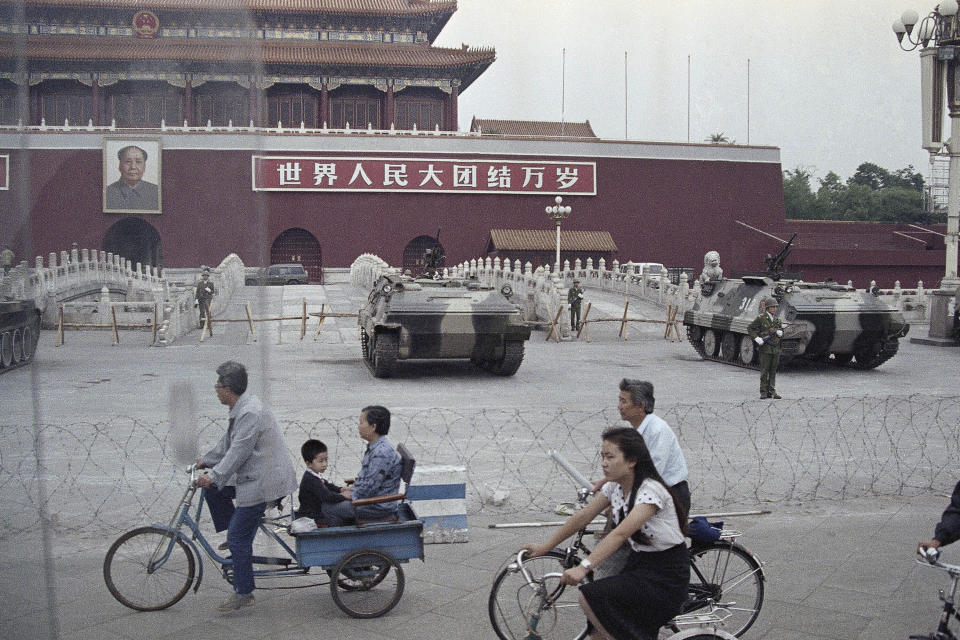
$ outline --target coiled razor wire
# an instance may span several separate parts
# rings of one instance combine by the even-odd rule
[[[948,492],[957,480],[960,451],[960,398],[916,394],[902,397],[847,397],[730,403],[708,402],[672,405],[657,413],[673,427],[685,452],[695,510],[874,496],[911,496],[933,491]],[[38,477],[46,476],[50,524],[59,532],[99,535],[150,522],[167,522],[186,485],[185,462],[177,459],[168,421],[118,417],[106,421],[45,424],[36,433],[32,425],[0,424],[0,538],[31,530],[39,524]],[[454,465],[466,468],[468,514],[511,515],[551,512],[556,504],[574,498],[574,484],[548,455],[556,449],[588,477],[599,478],[599,436],[606,427],[623,424],[616,409],[503,409],[430,409],[395,412],[389,437],[408,446],[420,466]],[[300,469],[299,447],[306,438],[321,438],[329,447],[331,464],[326,475],[334,481],[357,473],[364,444],[356,432],[357,415],[280,421],[291,457]],[[201,452],[209,449],[226,429],[226,416],[203,416],[196,425]],[[35,437],[44,441],[43,456],[38,464]]]

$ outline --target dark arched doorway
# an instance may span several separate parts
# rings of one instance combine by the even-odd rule
[[[270,258],[270,264],[299,263],[307,270],[310,282],[322,284],[323,280],[321,246],[313,234],[301,228],[292,228],[284,231],[276,238],[271,247]]]
[[[403,253],[403,271],[409,269],[414,276],[418,275],[423,271],[424,265],[424,254],[427,249],[439,247],[441,252],[443,252],[442,244],[439,243],[436,238],[425,235],[421,235],[410,241],[406,246]]]
[[[161,266],[162,262],[162,251],[160,235],[153,226],[140,218],[128,217],[115,222],[105,233],[103,241],[103,251],[118,255],[129,261],[134,265],[139,262],[144,265]]]

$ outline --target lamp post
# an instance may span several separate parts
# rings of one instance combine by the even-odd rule
[[[960,219],[960,31],[958,27],[958,0],[942,0],[929,14],[921,19],[915,10],[907,10],[892,26],[901,48],[906,52],[921,48],[921,76],[923,136],[923,146],[932,154],[937,153],[946,143],[950,158],[949,169],[945,272],[941,289],[955,289],[960,282],[957,277],[958,243],[958,230]],[[943,140],[942,130],[944,86],[951,125],[949,140]]]
[[[559,273],[560,269],[560,235],[561,221],[566,218],[571,214],[572,210],[571,206],[562,206],[562,196],[556,196],[554,206],[547,206],[544,211],[555,221],[556,227],[556,260],[554,273]]]

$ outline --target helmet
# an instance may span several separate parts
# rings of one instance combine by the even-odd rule
[[[764,307],[767,308],[775,307],[779,307],[779,302],[773,297],[766,297],[763,302],[764,302]]]

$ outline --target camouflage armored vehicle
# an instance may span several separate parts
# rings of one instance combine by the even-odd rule
[[[41,314],[33,302],[3,297],[0,301],[0,374],[20,366],[28,364],[32,359],[39,339]]]
[[[412,278],[395,275],[383,275],[375,283],[359,316],[363,356],[376,377],[389,377],[397,360],[418,359],[468,359],[476,365],[497,375],[506,376],[513,375],[522,363],[525,342],[530,336],[530,327],[525,324],[520,311],[510,300],[512,291],[508,284],[498,291],[475,282],[452,279]]]
[[[701,296],[683,318],[691,345],[705,359],[758,369],[758,349],[747,333],[748,324],[761,312],[760,301],[771,295],[780,302],[778,315],[785,325],[781,346],[781,365],[795,358],[826,361],[845,366],[852,361],[855,368],[868,369],[876,367],[897,354],[900,339],[910,328],[899,311],[881,302],[875,295],[833,282],[806,283],[797,279],[781,277],[780,271],[790,247],[790,242],[777,257],[767,257],[767,273],[705,282],[702,286]]]

